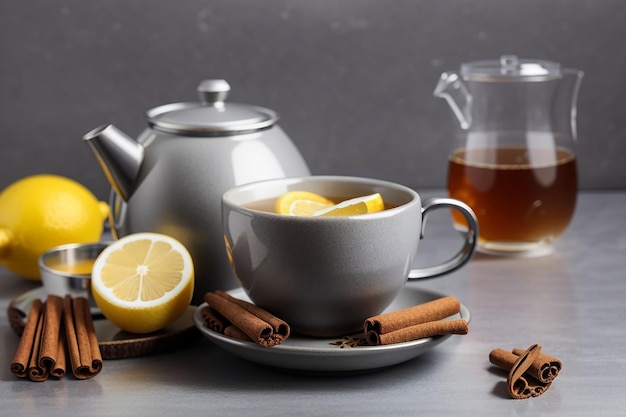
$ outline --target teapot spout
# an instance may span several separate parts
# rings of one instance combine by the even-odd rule
[[[472,97],[467,88],[457,73],[449,72],[444,72],[440,77],[439,81],[434,91],[434,96],[445,99],[451,108],[458,120],[462,129],[466,130],[470,128],[472,121],[471,113]]]
[[[95,154],[111,186],[124,201],[128,201],[135,189],[136,185],[136,180],[144,158],[144,150],[143,146],[112,125],[108,124],[99,127],[86,134],[83,139],[90,147]]]

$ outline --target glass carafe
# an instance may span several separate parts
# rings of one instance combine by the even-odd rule
[[[552,252],[554,240],[565,231],[574,213],[577,193],[577,175],[575,149],[576,133],[576,106],[578,90],[583,76],[581,71],[563,68],[555,62],[519,59],[511,54],[496,60],[479,61],[462,64],[459,72],[443,72],[433,95],[447,100],[459,123],[459,133],[449,157],[448,184],[449,196],[466,202],[475,212],[480,226],[479,250],[486,253],[520,256],[540,256]],[[454,225],[461,230],[465,227],[463,218],[453,217]]]

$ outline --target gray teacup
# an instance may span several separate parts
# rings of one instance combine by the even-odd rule
[[[459,268],[471,258],[476,244],[478,229],[475,215],[468,206],[458,200],[443,198],[429,200],[422,206],[419,195],[411,189],[398,184],[372,179],[336,176],[310,176],[263,181],[243,185],[227,191],[222,198],[224,237],[229,258],[235,273],[247,294],[254,303],[288,322],[294,332],[314,336],[327,337],[347,334],[361,328],[365,319],[384,310],[400,292],[407,280],[439,276]],[[287,192],[295,190],[311,191],[325,196],[346,199],[380,192],[386,204],[393,207],[380,212],[342,217],[303,217],[278,214],[249,207],[258,207],[260,201],[274,199]],[[439,208],[450,208],[460,211],[467,220],[469,226],[464,247],[447,262],[427,268],[411,269],[417,251],[426,213]]]

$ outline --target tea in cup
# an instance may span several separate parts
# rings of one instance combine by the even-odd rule
[[[328,337],[348,334],[361,328],[365,319],[383,311],[401,291],[407,280],[440,276],[460,268],[471,258],[475,248],[478,231],[476,219],[470,208],[462,202],[449,198],[432,199],[422,204],[420,197],[414,190],[398,184],[372,179],[336,176],[309,176],[262,181],[241,185],[226,192],[222,198],[224,238],[229,259],[236,275],[246,293],[254,303],[288,322],[293,332],[318,337]],[[464,216],[468,225],[463,248],[448,261],[431,267],[412,269],[426,216],[430,211],[443,208],[456,210]],[[296,216],[276,213],[273,208],[277,198],[291,191],[306,191],[318,194],[336,202],[379,193],[385,203],[384,210],[372,213],[341,216]]]

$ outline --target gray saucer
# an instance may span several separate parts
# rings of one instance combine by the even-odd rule
[[[336,338],[314,338],[292,334],[283,344],[270,348],[264,348],[254,343],[237,340],[213,331],[204,326],[200,311],[207,304],[202,304],[196,311],[193,318],[196,326],[206,337],[227,351],[244,359],[260,364],[283,369],[283,370],[310,373],[348,373],[370,371],[396,365],[414,358],[428,351],[448,339],[451,335],[436,336],[403,343],[381,346],[368,346],[357,343],[364,336],[359,333]],[[407,285],[386,311],[392,311],[423,303],[446,295],[413,287]],[[456,319],[461,318],[470,321],[470,311],[462,304],[460,313],[448,319]],[[229,291],[232,296],[250,301],[242,288]]]

